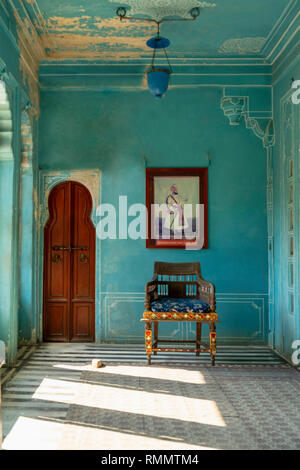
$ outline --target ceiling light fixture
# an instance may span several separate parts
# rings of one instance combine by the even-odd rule
[[[200,7],[191,8],[190,12],[191,18],[164,18],[158,21],[158,20],[151,18],[132,17],[126,16],[127,12],[126,7],[119,7],[116,11],[117,16],[122,20],[146,21],[153,22],[157,25],[157,35],[149,39],[146,43],[148,47],[153,49],[152,60],[150,68],[147,71],[147,79],[150,92],[158,99],[164,95],[168,88],[170,74],[172,73],[172,69],[166,50],[170,43],[169,39],[160,36],[160,24],[167,21],[193,21],[200,15]],[[157,49],[163,49],[168,64],[168,68],[158,67],[155,66],[155,61]]]

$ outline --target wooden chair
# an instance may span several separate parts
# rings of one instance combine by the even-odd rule
[[[148,358],[148,364],[151,365],[151,356],[152,352],[156,355],[158,351],[181,351],[196,352],[197,357],[202,352],[209,352],[211,357],[211,364],[215,365],[216,347],[216,323],[219,323],[217,314],[215,311],[215,288],[213,284],[204,280],[201,275],[201,270],[200,263],[196,262],[188,263],[175,263],[155,262],[154,269],[154,274],[152,280],[147,283],[145,289],[145,310],[141,321],[145,322],[145,345]],[[158,328],[159,322],[170,322],[168,321],[191,322],[196,322],[196,340],[192,341],[184,340],[159,340],[158,335]],[[158,347],[159,343],[195,343],[195,348],[168,348]],[[202,324],[205,323],[209,325],[209,345],[201,343]],[[152,342],[152,322],[154,326],[154,337]]]

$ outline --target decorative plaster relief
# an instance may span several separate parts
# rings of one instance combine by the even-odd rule
[[[96,211],[100,201],[100,170],[94,169],[96,170],[76,170],[54,171],[43,171],[41,175],[42,180],[41,185],[42,194],[41,195],[40,216],[41,226],[44,227],[49,217],[48,202],[49,195],[54,186],[64,181],[76,181],[83,184],[90,192],[92,198],[93,204],[91,219],[94,225],[96,226]]]
[[[267,38],[261,37],[254,37],[252,38],[243,38],[229,39],[224,42],[220,47],[218,51],[221,54],[237,54],[241,55],[254,54],[258,54],[263,46]]]
[[[23,110],[21,117],[21,170],[24,172],[32,169],[33,146],[32,137],[32,129],[30,119],[27,110]]]
[[[225,116],[229,119],[230,125],[240,125],[243,117],[247,129],[251,129],[256,136],[261,139],[264,147],[269,148],[275,144],[275,133],[273,121],[271,114],[268,110],[264,113],[250,109],[249,101],[249,96],[223,96],[221,100],[221,108],[223,111]],[[270,113],[270,117],[266,116]]]
[[[245,108],[245,98],[243,97],[223,97],[221,103],[221,109],[223,109],[224,115],[229,119],[230,123],[230,125],[239,125]]]
[[[190,9],[197,7],[201,8],[208,7],[216,7],[216,3],[209,3],[205,1],[189,0],[152,0],[151,2],[148,0],[125,0],[125,4],[130,6],[130,12],[128,12],[128,16],[142,15],[146,15],[157,20],[167,17],[175,16],[185,18],[190,18]],[[116,0],[108,0],[112,3],[116,3]]]
[[[275,141],[275,135],[273,119],[268,120],[251,118],[249,116],[245,116],[245,120],[246,128],[251,129],[255,135],[263,141],[263,147],[267,148],[274,145]]]
[[[253,101],[251,99],[252,107],[250,105],[250,96],[225,96],[226,90],[223,90],[224,95],[221,100],[221,107],[225,116],[229,118],[230,125],[240,125],[243,117],[247,129],[251,129],[254,134],[261,140],[267,153],[267,207],[268,229],[268,280],[269,294],[268,298],[269,306],[269,345],[273,345],[274,336],[272,328],[274,328],[274,247],[274,242],[273,225],[274,225],[273,214],[273,147],[275,143],[275,131],[272,116],[271,99],[269,103],[269,109],[265,111],[253,109]]]

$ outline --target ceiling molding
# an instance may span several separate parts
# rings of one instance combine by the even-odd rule
[[[132,61],[131,63],[121,61],[105,63],[69,62],[65,63],[44,61],[40,67],[39,79],[42,88],[59,86],[71,88],[78,87],[97,87],[118,88],[134,86],[140,88],[147,88],[147,80],[145,75],[149,62]],[[169,85],[175,87],[183,86],[187,87],[196,86],[219,86],[230,85],[271,86],[272,80],[272,66],[260,63],[222,63],[209,63],[205,60],[191,61],[187,62],[183,59],[171,60],[173,71]],[[164,65],[164,63],[157,62],[157,65]]]
[[[278,54],[284,45],[285,40],[291,36],[288,33],[289,29],[293,32],[292,23],[297,21],[296,16],[299,12],[299,4],[300,0],[291,0],[273,27],[266,39],[265,43],[259,49],[259,44],[263,39],[262,37],[238,38],[227,39],[221,48],[226,46],[226,50],[236,44],[237,50],[236,52],[233,47],[230,58],[241,55],[243,50],[245,54],[244,57],[249,59],[253,58],[265,60],[269,63],[273,63],[274,55]],[[47,25],[45,14],[40,9],[37,0],[29,0],[24,3],[23,0],[7,0],[21,20],[18,25],[23,28],[22,20],[29,22],[34,32],[34,42],[39,43],[41,53],[50,56],[55,60],[59,60],[64,61],[70,59],[78,60],[89,54],[89,50],[78,50],[75,57],[74,52],[76,53],[76,45],[74,44],[74,50],[57,50],[57,45],[54,41],[53,36]],[[94,60],[101,60],[108,55],[100,51],[98,56],[94,54]],[[128,0],[134,11],[140,4],[135,0]],[[207,2],[196,2],[202,6],[208,6]],[[166,9],[174,7],[171,1]],[[177,50],[177,55],[184,54]],[[217,6],[210,2],[209,6]],[[145,56],[145,51],[140,52]],[[110,0],[114,4],[116,0]],[[130,51],[127,58],[130,59]],[[127,60],[126,55],[123,60]],[[197,59],[197,52],[195,56]]]
[[[270,67],[270,65],[264,58],[258,57],[204,57],[190,56],[190,57],[174,55],[168,55],[169,59],[173,64],[177,64],[183,66],[188,66],[192,65],[197,66],[225,66],[229,67],[234,66],[252,66],[254,65]],[[72,66],[76,67],[81,66],[109,66],[126,65],[130,66],[141,65],[147,66],[151,61],[151,57],[143,55],[139,58],[115,59],[112,57],[109,59],[66,59],[62,60],[48,57],[41,61],[41,67],[51,66]],[[158,62],[162,62],[166,60],[162,57],[157,59]]]
[[[286,54],[282,57],[280,61],[277,62],[275,66],[273,66],[272,77],[272,84],[275,85],[282,76],[290,71],[290,68],[294,66],[294,64],[299,63],[300,38],[300,33],[299,36],[299,40],[292,46],[290,46]]]
[[[270,32],[264,45],[261,50],[261,56],[266,59],[267,62],[273,65],[277,62],[279,58],[286,49],[295,36],[300,30],[300,0],[291,0]]]
[[[59,86],[59,76],[63,87],[78,87],[80,80],[87,87],[107,86],[116,87],[121,86],[121,80],[125,81],[124,86],[145,86],[145,71],[151,60],[147,54],[142,53],[141,57],[118,59],[111,58],[79,59],[68,58],[68,51],[63,51],[60,58],[48,57],[42,37],[47,35],[51,41],[45,18],[36,0],[25,1],[21,0],[7,0],[7,9],[0,3],[3,13],[0,17],[0,26],[4,25],[4,30],[16,49],[20,52],[21,62],[36,83],[40,81],[41,86],[50,88]],[[260,51],[260,55],[250,56],[232,55],[213,57],[199,57],[196,53],[187,55],[177,53],[170,57],[174,72],[171,79],[174,86],[225,86],[231,81],[233,85],[268,86],[272,85],[272,71],[276,77],[295,59],[300,39],[300,0],[291,0],[273,27]],[[15,32],[11,28],[11,22],[9,16],[13,13],[15,18],[18,38],[16,42]]]

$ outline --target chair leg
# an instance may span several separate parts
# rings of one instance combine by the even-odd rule
[[[202,328],[202,323],[197,322],[196,325],[196,349],[199,349],[200,347],[201,342]],[[198,351],[196,351],[196,356],[199,356],[200,354],[200,352]]]
[[[148,359],[148,365],[152,364],[151,363],[152,344],[152,326],[151,322],[146,322],[145,325],[145,347]]]
[[[216,328],[215,323],[211,323],[210,326],[210,337],[209,335],[210,341],[210,349],[211,361],[213,367],[215,365],[216,347]]]
[[[154,343],[153,343],[155,348],[157,347],[158,343],[158,322],[153,322],[154,324]],[[157,351],[154,351],[154,355],[157,355]]]

